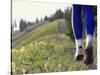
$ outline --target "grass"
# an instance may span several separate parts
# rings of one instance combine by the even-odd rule
[[[86,70],[89,69],[85,67],[83,63],[81,63],[75,62],[73,57],[69,52],[65,51],[65,47],[69,48],[70,47],[75,47],[74,41],[73,43],[68,36],[63,33],[59,32],[58,26],[58,22],[64,22],[64,20],[62,19],[55,21],[51,23],[49,23],[42,25],[35,29],[31,32],[28,33],[21,37],[17,40],[16,40],[14,44],[12,42],[12,73],[14,74],[31,73],[49,72],[53,72],[70,71],[82,70]],[[96,39],[94,39],[94,44],[95,50],[96,48]],[[96,50],[94,52],[95,56],[96,59],[96,57]],[[96,60],[95,59],[95,64],[96,62]],[[84,41],[85,43],[85,40]]]

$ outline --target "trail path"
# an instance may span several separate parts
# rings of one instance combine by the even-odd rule
[[[84,63],[84,61],[78,61],[78,62],[80,66],[83,65],[84,65],[84,67],[88,70],[93,70],[97,69],[97,64],[89,65],[91,66],[86,66]],[[65,50],[66,51],[70,53],[73,57],[74,59],[75,51],[76,49],[72,47],[66,47]],[[94,57],[94,59],[95,59],[95,58]]]

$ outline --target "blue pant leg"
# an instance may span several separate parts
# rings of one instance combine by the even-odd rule
[[[85,29],[87,36],[88,34],[93,35],[94,29],[94,18],[92,8],[92,6],[87,5],[83,5],[82,7],[84,18]]]
[[[82,37],[82,29],[81,16],[81,5],[73,5],[72,10],[72,26],[75,39],[81,39]]]

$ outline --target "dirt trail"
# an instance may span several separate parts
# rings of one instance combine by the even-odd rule
[[[80,63],[77,65],[81,65],[79,66],[84,65],[85,69],[88,70],[96,70],[97,69],[97,65],[95,64],[87,66],[84,64],[84,61],[77,62]],[[76,49],[72,47],[66,47],[65,50],[65,52],[69,52],[73,57],[74,58],[75,53]],[[72,60],[74,60],[73,58]],[[95,58],[94,57],[94,59],[95,59]]]

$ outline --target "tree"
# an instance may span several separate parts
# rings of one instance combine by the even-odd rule
[[[34,25],[34,22],[29,22],[31,21],[27,22],[27,26],[31,26]]]
[[[46,15],[44,18],[44,21],[48,21],[48,17]]]
[[[37,17],[36,20],[36,24],[39,24],[39,21]]]
[[[74,40],[73,31],[72,32],[71,20],[71,8],[68,7],[65,11],[65,21],[67,28],[68,31],[67,34],[71,39],[72,40]]]
[[[60,9],[58,10],[48,18],[48,21],[52,22],[53,21],[59,19],[63,19],[64,17],[64,12]],[[46,18],[47,20],[47,17]]]
[[[49,21],[51,22],[55,20],[54,15],[52,15],[48,18],[48,22]]]
[[[60,19],[64,18],[64,14],[62,10],[61,12],[61,9],[60,9],[56,11],[54,15],[55,20],[56,19]]]
[[[22,18],[20,21],[20,31],[23,31],[27,29],[27,25],[26,20],[25,22]]]
[[[93,6],[93,10],[94,18],[95,30],[95,36],[97,36],[97,6]]]
[[[43,22],[42,19],[42,17],[40,21],[42,23]]]

